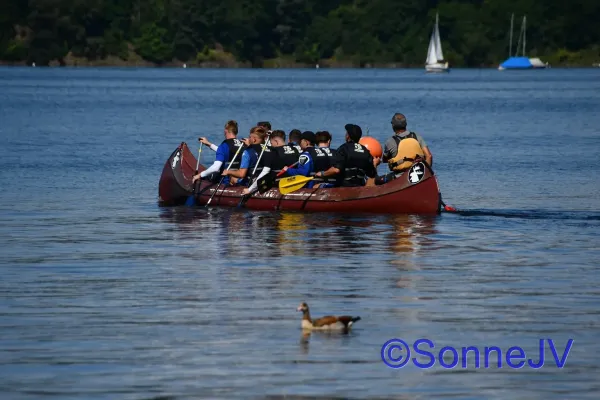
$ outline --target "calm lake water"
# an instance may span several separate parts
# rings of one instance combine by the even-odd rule
[[[600,69],[523,71],[456,70],[444,75],[428,75],[419,70],[256,70],[0,68],[0,390],[3,399],[40,399],[260,398],[280,395],[414,399],[596,399],[600,390],[598,361],[600,324]],[[422,134],[434,156],[434,166],[445,202],[461,212],[434,217],[275,213],[157,207],[159,176],[168,156],[182,140],[196,150],[198,135],[219,143],[226,120],[237,119],[243,137],[258,120],[270,120],[276,129],[330,130],[335,148],[342,143],[345,123],[357,123],[382,142],[391,134],[390,120],[395,111],[407,114],[409,128]],[[411,344],[419,338],[432,340],[437,363],[423,370],[411,362],[399,370],[382,363],[381,345],[395,337]],[[297,305],[308,301],[313,315],[350,314],[362,317],[350,334],[302,334]],[[558,368],[548,345],[543,368],[509,368],[505,356],[510,347],[519,346],[538,363],[540,339],[552,339],[559,360],[570,338],[574,341],[563,368]],[[476,368],[472,352],[465,369],[462,365],[462,346],[498,346],[503,352],[502,369],[492,354],[489,368]],[[456,368],[443,368],[436,355],[443,346],[456,347],[461,358]],[[202,162],[211,164],[214,152],[203,150]],[[430,359],[413,353],[422,364]],[[451,352],[441,362],[452,363]]]

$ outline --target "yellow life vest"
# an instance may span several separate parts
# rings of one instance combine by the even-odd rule
[[[397,172],[405,170],[411,167],[417,157],[425,158],[425,154],[419,143],[416,139],[416,135],[411,131],[406,137],[402,138],[395,136],[394,137],[398,144],[397,155],[389,160],[388,164],[392,170]]]

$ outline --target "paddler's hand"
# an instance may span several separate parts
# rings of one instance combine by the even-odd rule
[[[245,188],[244,190],[243,188],[242,195],[246,195],[250,194],[250,192],[249,188]]]
[[[248,147],[250,146],[250,143],[249,138],[245,138],[241,139],[241,140],[247,148]]]
[[[197,174],[193,176],[192,183],[194,183],[198,180],[201,179],[201,175],[199,174]]]
[[[281,171],[282,173],[286,172],[289,168],[288,166],[284,166]]]
[[[374,157],[373,160],[373,164],[375,167],[379,167],[377,166],[380,165],[381,161],[381,158],[379,157]]]
[[[199,140],[200,142],[209,147],[210,147],[211,143],[204,137],[200,137]]]
[[[222,176],[227,176],[231,173],[230,172],[229,170],[225,170],[222,172]]]

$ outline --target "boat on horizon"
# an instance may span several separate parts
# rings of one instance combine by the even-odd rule
[[[499,71],[513,69],[517,70],[528,69],[541,69],[550,67],[548,63],[544,63],[541,59],[536,57],[530,58],[525,55],[526,53],[525,49],[526,45],[526,15],[523,18],[516,51],[515,56],[512,56],[512,40],[514,20],[514,12],[511,16],[511,23],[509,45],[509,58],[499,65],[498,69]],[[521,47],[521,39],[522,41],[522,52],[520,57],[519,55],[519,50]]]
[[[412,214],[433,215],[441,213],[443,204],[437,181],[431,168],[424,161],[415,161],[410,169],[396,179],[382,185],[353,187],[317,188],[303,188],[283,195],[276,186],[262,193],[257,192],[246,200],[243,207],[250,210],[269,211],[331,212],[353,214],[362,213],[385,214]],[[163,207],[182,206],[190,196],[195,196],[195,205],[206,205],[212,197],[211,206],[224,207],[238,207],[242,200],[243,186],[220,185],[203,179],[194,195],[192,179],[197,160],[184,141],[172,153],[163,167],[158,186],[158,204]],[[198,172],[207,169],[199,163]]]
[[[436,13],[436,18],[435,25],[432,32],[430,39],[425,66],[426,72],[449,72],[449,64],[444,59],[440,37],[439,30],[439,15],[440,14]]]

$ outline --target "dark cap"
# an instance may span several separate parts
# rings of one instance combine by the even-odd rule
[[[350,138],[353,142],[358,142],[362,136],[362,130],[358,125],[352,124],[345,124],[345,129],[348,134]]]
[[[257,126],[261,126],[265,128],[266,128],[267,132],[268,131],[272,129],[271,123],[268,121],[261,121],[257,123]]]
[[[316,135],[311,131],[306,131],[301,134],[301,141],[302,139],[306,140],[313,145],[315,144],[316,140]]]
[[[392,127],[395,129],[405,129],[407,125],[406,117],[403,114],[399,113],[395,113],[391,121]]]

